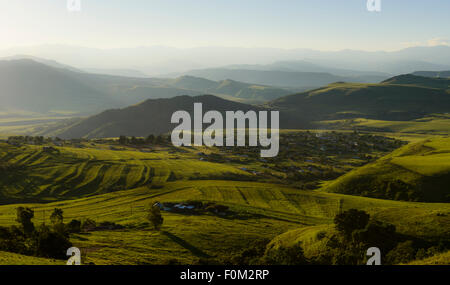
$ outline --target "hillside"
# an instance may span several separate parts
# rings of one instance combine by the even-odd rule
[[[2,104],[0,110],[14,113],[21,112],[31,112],[44,114],[52,112],[65,112],[90,114],[110,108],[124,107],[141,102],[148,99],[167,98],[184,95],[190,95],[213,94],[231,99],[245,101],[262,102],[274,99],[292,93],[284,89],[232,81],[216,82],[201,78],[187,77],[182,77],[174,79],[126,77],[120,76],[87,73],[56,62],[30,57],[17,59],[0,60],[0,83],[2,90],[0,97]]]
[[[435,77],[446,78],[450,78],[450,71],[417,71],[412,73],[413,75],[429,77]]]
[[[167,80],[167,84],[174,87],[200,91],[205,94],[222,95],[230,95],[230,98],[236,98],[245,99],[254,102],[262,102],[272,100],[292,93],[290,90],[262,85],[246,83],[228,79],[219,81],[207,80],[207,79],[191,76],[182,76],[172,80]]]
[[[442,138],[440,139],[432,139],[407,145],[380,159],[374,162],[352,171],[325,185],[322,190],[330,192],[334,192],[387,199],[413,201],[440,202],[450,202],[450,194],[448,186],[450,182],[450,138]]]
[[[63,147],[53,152],[46,151],[40,146],[16,147],[0,142],[0,167],[2,174],[0,181],[0,204],[29,201],[52,201],[64,199],[70,199],[144,186],[153,187],[162,187],[166,181],[174,177],[178,179],[187,179],[192,176],[204,179],[208,177],[224,177],[231,175],[246,177],[248,173],[230,165],[199,161],[194,154],[186,154],[185,159],[181,159],[178,155],[167,150],[156,152],[144,151],[112,150],[104,146],[86,148],[82,145],[75,147]]]
[[[21,110],[30,112],[45,113],[59,111],[69,111],[77,113],[91,113],[98,112],[106,108],[121,107],[137,103],[148,98],[158,98],[171,97],[179,95],[198,95],[200,92],[161,85],[160,81],[153,79],[132,78],[107,75],[92,74],[84,72],[78,72],[73,69],[56,63],[39,60],[40,62],[30,59],[0,61],[0,83],[2,90],[0,97],[2,101],[2,110]]]
[[[444,78],[436,78],[430,77],[418,76],[411,74],[406,74],[404,75],[396,76],[382,82],[382,83],[387,84],[411,85],[433,88],[444,89],[450,89],[450,79]]]
[[[0,251],[0,265],[64,265],[65,261],[61,260],[57,260],[44,258],[34,257],[17,254],[8,252]]]
[[[194,96],[180,96],[168,99],[150,99],[139,104],[125,108],[108,110],[96,115],[83,119],[78,120],[69,126],[63,125],[47,135],[55,135],[64,138],[93,138],[116,137],[121,135],[134,136],[147,136],[150,134],[159,134],[166,133],[172,130],[176,125],[170,123],[172,114],[176,111],[180,110],[184,110],[190,113],[193,119],[193,111],[194,103],[203,103],[203,112],[210,110],[217,110],[225,115],[225,111],[234,111],[241,110],[245,112],[249,110],[262,110],[261,108],[222,99],[218,97],[210,95]]]
[[[2,90],[0,97],[3,109],[14,109],[38,112],[44,112],[60,110],[81,111],[89,112],[100,110],[104,105],[113,106],[118,104],[115,99],[87,84],[84,84],[71,75],[78,73],[71,71],[53,67],[30,60],[24,59],[22,60],[0,61],[0,83]]]
[[[450,94],[444,90],[419,86],[391,84],[386,83],[378,84],[361,84],[337,82],[321,88],[283,97],[275,100],[266,104],[267,107],[279,110],[300,120],[315,121],[352,118],[363,118],[383,120],[410,120],[420,118],[433,113],[446,113],[450,108]],[[295,123],[290,127],[294,128],[298,127]]]
[[[379,220],[395,224],[400,233],[431,239],[448,236],[449,208],[447,204],[408,203],[309,191],[304,191],[283,186],[265,183],[228,181],[179,181],[167,183],[164,188],[156,189],[144,187],[72,200],[42,204],[28,204],[36,213],[34,221],[37,225],[47,219],[54,208],[62,208],[65,220],[92,218],[98,223],[106,221],[121,224],[127,228],[112,230],[107,229],[72,235],[72,242],[85,253],[83,263],[92,262],[99,264],[166,264],[171,260],[186,264],[193,264],[200,258],[229,258],[255,243],[264,239],[280,240],[279,235],[289,243],[288,239],[299,240],[313,240],[305,244],[305,249],[313,255],[316,233],[330,227],[333,217],[341,209],[355,208],[367,211]],[[163,211],[164,223],[161,231],[151,231],[145,219],[147,205],[154,201],[177,203],[191,201],[213,202],[228,206],[233,214],[227,217],[218,216],[208,213],[193,215]],[[2,226],[13,225],[16,205],[2,205],[0,209],[0,222]],[[437,216],[440,212],[448,215]]]
[[[322,86],[333,82],[340,81],[351,80],[348,78],[334,75],[329,73],[311,72],[298,72],[271,70],[232,69],[226,68],[218,68],[214,69],[209,69],[193,70],[186,73],[187,75],[205,78],[210,80],[219,81],[229,79],[242,82],[280,87],[310,88]]]

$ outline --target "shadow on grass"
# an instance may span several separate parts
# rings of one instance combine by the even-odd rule
[[[171,233],[166,231],[162,231],[162,234],[166,235],[169,238],[181,246],[187,249],[193,254],[198,257],[207,258],[211,257],[211,256],[203,252],[203,251],[184,240]]]

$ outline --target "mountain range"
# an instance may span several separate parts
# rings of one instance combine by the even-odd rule
[[[257,65],[269,65],[279,61],[283,62],[290,61],[304,61],[311,65],[325,67],[331,70],[316,70],[320,72],[335,73],[332,70],[341,69],[368,72],[379,72],[394,75],[409,73],[419,70],[450,70],[450,46],[440,46],[413,47],[395,51],[360,51],[356,50],[322,51],[307,49],[246,48],[228,47],[204,47],[180,49],[162,46],[152,46],[129,48],[101,49],[62,45],[42,45],[38,46],[17,47],[0,50],[0,56],[12,56],[18,54],[24,54],[42,58],[47,58],[70,65],[82,70],[92,69],[113,70],[116,76],[118,70],[134,70],[152,76],[173,73],[184,73],[190,70],[229,66],[234,64]],[[296,70],[310,72],[314,70]]]
[[[123,107],[138,103],[150,98],[167,98],[182,95],[188,95],[213,94],[225,97],[232,100],[258,102],[267,101],[295,92],[287,89],[244,83],[231,80],[224,80],[219,82],[187,76],[174,79],[160,78],[148,78],[128,77],[88,73],[53,61],[33,58],[0,60],[0,83],[2,90],[0,97],[2,102],[0,110],[22,110],[39,113],[58,112],[68,112],[86,114],[92,114],[110,108]]]
[[[450,80],[430,78],[411,75],[398,76],[377,84],[367,84],[338,82],[316,89],[282,97],[260,106],[249,105],[230,101],[210,95],[196,96],[180,96],[164,99],[150,99],[136,105],[121,109],[108,110],[96,115],[81,119],[59,123],[40,134],[70,138],[117,137],[121,135],[138,136],[144,136],[169,132],[174,127],[170,122],[171,114],[178,110],[185,110],[191,113],[195,102],[200,102],[204,104],[204,113],[208,110],[229,111],[244,110],[280,110],[280,127],[290,129],[305,128],[315,121],[352,118],[365,118],[385,120],[398,120],[405,121],[420,118],[430,114],[439,113],[446,113],[450,108],[450,89],[448,88]],[[187,87],[190,78],[184,78],[174,83]],[[207,89],[215,86],[211,81],[202,80],[203,87]]]

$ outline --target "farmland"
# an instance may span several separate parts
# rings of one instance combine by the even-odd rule
[[[332,185],[337,181],[319,171],[333,164],[337,175],[344,178],[354,172],[384,161],[390,156],[390,162],[424,175],[447,172],[448,140],[438,138],[402,147],[395,140],[351,133],[292,131],[282,135],[285,142],[277,160],[260,161],[250,149],[232,150],[216,148],[187,148],[175,149],[167,145],[139,146],[119,145],[112,140],[44,143],[44,145],[0,143],[0,155],[3,165],[1,184],[0,226],[15,226],[16,207],[23,206],[34,210],[33,222],[37,225],[50,223],[50,214],[56,207],[64,212],[64,221],[92,219],[97,223],[112,223],[120,226],[70,234],[70,239],[73,245],[81,249],[84,264],[177,264],[228,263],[243,250],[259,242],[269,242],[268,248],[301,243],[305,249],[305,257],[317,256],[323,249],[323,242],[315,237],[321,232],[334,233],[333,219],[337,214],[350,209],[363,210],[377,220],[394,225],[398,233],[432,243],[450,235],[450,205],[446,203],[427,203],[384,200],[328,192],[319,187],[310,189],[292,177],[292,171],[302,174],[299,180],[308,179],[316,185]],[[161,211],[165,223],[160,231],[153,230],[146,217],[148,206],[157,201],[163,203],[211,203],[227,207],[228,211],[222,215],[211,212],[185,212]],[[62,262],[2,252],[0,260],[5,264],[52,264]],[[428,155],[442,157],[442,164],[428,162]],[[296,158],[295,153],[308,153],[303,159]],[[390,148],[401,147],[389,154]],[[422,159],[415,159],[420,154]]]

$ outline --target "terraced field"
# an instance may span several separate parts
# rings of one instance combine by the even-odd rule
[[[83,250],[84,261],[99,264],[159,264],[175,260],[182,263],[191,263],[206,257],[225,258],[261,239],[272,239],[281,234],[291,230],[302,231],[330,226],[334,215],[340,211],[352,208],[364,209],[377,219],[395,224],[401,233],[412,234],[428,239],[450,235],[450,205],[389,201],[329,193],[310,191],[303,191],[273,184],[214,180],[215,181],[178,181],[166,183],[164,188],[156,189],[145,187],[71,200],[42,204],[26,204],[34,209],[35,213],[34,223],[38,224],[49,220],[49,216],[54,207],[63,209],[65,220],[91,218],[98,222],[111,221],[127,226],[122,230],[106,230],[74,235],[71,241]],[[214,202],[224,205],[228,205],[235,215],[224,217],[208,214],[197,215],[179,214],[163,211],[164,224],[161,232],[152,232],[147,224],[145,207],[156,200],[163,202],[180,202],[193,201]],[[0,225],[14,225],[15,210],[18,205],[0,205]]]
[[[196,158],[187,156],[180,157],[180,154],[161,151],[151,153],[127,150],[115,151],[104,148],[85,148],[59,147],[53,152],[44,151],[42,146],[29,146],[17,147],[0,143],[0,161],[13,166],[15,171],[5,172],[0,182],[0,203],[19,201],[46,201],[80,197],[120,190],[136,188],[140,186],[162,187],[168,179],[188,179],[193,176],[202,177],[227,175],[231,173],[247,177],[249,174],[232,165],[227,165],[201,161]]]

